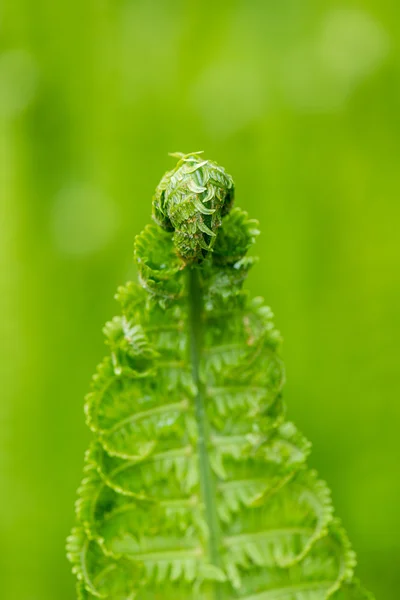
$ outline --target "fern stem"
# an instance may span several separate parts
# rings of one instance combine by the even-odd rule
[[[202,296],[198,270],[195,266],[188,269],[188,288],[189,322],[190,353],[192,368],[192,376],[197,389],[195,404],[196,419],[198,428],[198,452],[201,490],[205,511],[205,516],[209,531],[208,548],[210,562],[217,567],[221,567],[220,548],[221,541],[219,520],[217,512],[216,490],[214,478],[210,463],[208,451],[210,446],[210,438],[205,409],[204,390],[200,375],[200,364],[201,360],[203,331],[202,330]],[[221,585],[216,583],[215,588],[215,599],[220,600],[221,596]]]

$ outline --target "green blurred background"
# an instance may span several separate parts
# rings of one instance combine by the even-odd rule
[[[237,203],[261,221],[262,233],[256,249],[261,258],[248,281],[252,292],[266,296],[285,339],[284,352],[288,377],[286,396],[290,416],[315,444],[311,462],[332,487],[335,505],[349,532],[359,558],[359,574],[380,600],[398,600],[400,584],[399,369],[399,209],[400,91],[399,8],[396,2],[369,0],[349,2],[308,0],[205,2],[113,0],[37,0],[7,0],[0,5],[0,174],[1,188],[0,257],[1,372],[0,441],[0,597],[9,600],[73,600],[75,583],[64,555],[64,540],[73,522],[73,506],[89,435],[81,408],[91,375],[104,352],[101,326],[117,309],[112,297],[117,286],[135,275],[132,259],[133,238],[149,220],[152,193],[162,174],[175,163],[166,152],[206,150],[206,156],[221,162],[237,181]]]

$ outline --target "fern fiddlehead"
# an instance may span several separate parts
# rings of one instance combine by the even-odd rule
[[[280,336],[272,324],[272,314],[261,298],[250,298],[242,286],[254,259],[245,256],[258,234],[257,223],[238,208],[232,208],[234,192],[232,178],[219,166],[195,153],[177,156],[179,164],[162,178],[153,200],[154,224],[147,226],[135,240],[135,255],[140,281],[120,288],[117,294],[122,313],[104,327],[110,353],[98,367],[85,403],[87,423],[95,436],[85,458],[85,473],[76,504],[77,524],[68,540],[68,555],[78,579],[78,597],[82,600],[101,598],[112,600],[237,600],[371,600],[353,577],[355,557],[343,528],[333,514],[328,488],[306,464],[310,444],[285,417],[281,393],[285,373],[279,354]]]

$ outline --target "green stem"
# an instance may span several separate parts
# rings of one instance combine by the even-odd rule
[[[203,310],[201,289],[197,267],[188,268],[189,331],[192,372],[193,379],[197,389],[195,404],[196,419],[198,428],[198,450],[201,492],[205,510],[205,516],[209,531],[208,548],[210,563],[221,568],[220,545],[220,528],[217,510],[215,483],[208,454],[210,445],[209,436],[209,431],[205,409],[204,388],[200,376],[200,367],[203,335],[202,324],[202,316]],[[215,600],[221,599],[221,585],[215,584]]]

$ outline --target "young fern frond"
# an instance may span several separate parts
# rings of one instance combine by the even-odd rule
[[[196,153],[178,156],[178,165],[163,177],[153,200],[153,220],[135,240],[135,258],[139,273],[139,283],[129,283],[117,291],[122,313],[104,327],[110,353],[97,369],[85,405],[87,423],[95,436],[85,458],[85,473],[76,505],[77,524],[68,540],[68,555],[78,579],[78,599],[155,600],[365,600],[372,599],[353,578],[355,557],[343,528],[333,514],[329,489],[305,463],[311,446],[286,417],[281,396],[285,370],[279,355],[280,337],[273,324],[271,311],[260,298],[251,298],[241,287],[255,259],[245,256],[258,234],[257,223],[239,208],[232,208],[234,192],[232,178],[219,166]]]

